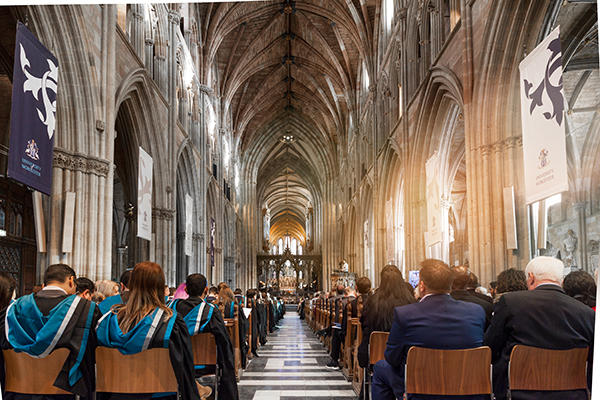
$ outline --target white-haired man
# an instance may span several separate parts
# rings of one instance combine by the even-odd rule
[[[491,347],[492,351],[494,392],[497,399],[505,399],[507,394],[508,378],[508,363],[512,348],[518,344],[549,349],[564,349],[590,347],[588,382],[591,386],[591,368],[592,362],[595,313],[591,308],[565,294],[561,286],[563,278],[563,264],[560,260],[550,257],[537,257],[529,262],[525,271],[529,291],[505,293],[495,305],[493,318],[484,338],[484,344]],[[587,399],[586,391],[552,392],[512,391],[512,399],[526,400],[541,399],[548,400],[561,399]],[[542,370],[545,366],[539,366]]]

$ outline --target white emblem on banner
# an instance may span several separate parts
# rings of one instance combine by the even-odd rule
[[[49,139],[52,139],[55,129],[56,100],[51,101],[48,92],[52,92],[55,96],[57,91],[58,67],[49,59],[47,59],[49,69],[40,77],[36,77],[25,68],[30,67],[30,63],[28,59],[25,51],[22,45],[20,45],[20,61],[22,71],[26,78],[22,88],[24,92],[30,91],[37,102],[41,90],[44,113],[37,107],[38,116],[41,122],[46,126]]]
[[[521,111],[522,117],[523,147],[526,201],[528,204],[545,199],[555,194],[568,190],[568,182],[564,116],[565,105],[564,100],[562,78],[562,61],[559,28],[555,28],[520,64]]]
[[[144,239],[151,241],[152,237],[152,184],[153,162],[152,157],[148,155],[140,146],[139,151],[138,182],[137,227],[137,236]]]

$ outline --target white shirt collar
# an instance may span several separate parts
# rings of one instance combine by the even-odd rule
[[[438,294],[430,293],[428,294],[427,294],[421,298],[419,302],[421,302],[425,299],[430,296],[436,295]],[[448,294],[444,294],[448,296],[450,295]]]
[[[48,285],[41,289],[42,291],[49,290],[54,290],[61,291],[65,294],[69,294],[62,288],[54,285]]]

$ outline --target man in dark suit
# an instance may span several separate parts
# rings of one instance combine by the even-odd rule
[[[468,267],[464,266],[458,266],[453,268],[452,269],[454,278],[452,288],[451,296],[456,300],[468,302],[480,305],[484,309],[486,317],[486,329],[491,320],[493,309],[493,305],[489,297],[490,301],[478,297],[475,292],[467,290],[472,274]]]
[[[462,349],[480,347],[483,342],[485,315],[483,308],[475,304],[455,300],[450,295],[453,277],[451,269],[442,261],[430,259],[421,263],[419,290],[422,296],[420,302],[395,308],[394,317],[385,352],[385,359],[375,364],[372,388],[373,399],[382,400],[402,398],[405,387],[404,376],[407,353],[411,346],[440,349]],[[443,399],[443,396],[425,396],[409,395],[408,399]],[[486,398],[486,396],[462,396],[461,399]]]
[[[486,332],[484,343],[492,348],[493,375],[494,391],[498,399],[506,399],[508,384],[508,364],[512,348],[517,344],[550,349],[565,349],[589,347],[588,370],[588,384],[591,388],[591,379],[595,314],[591,308],[565,294],[561,286],[563,275],[563,264],[560,260],[550,257],[538,257],[529,262],[526,268],[528,291],[505,293],[496,304],[491,324]],[[512,398],[525,400],[542,399],[546,400],[563,399],[587,399],[586,391],[560,392],[550,392],[512,391]]]

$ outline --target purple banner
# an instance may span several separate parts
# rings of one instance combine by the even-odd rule
[[[58,62],[54,55],[19,21],[17,28],[13,82],[8,169],[8,176],[50,196],[52,183],[52,167],[54,138],[56,119],[56,100],[58,73]]]

